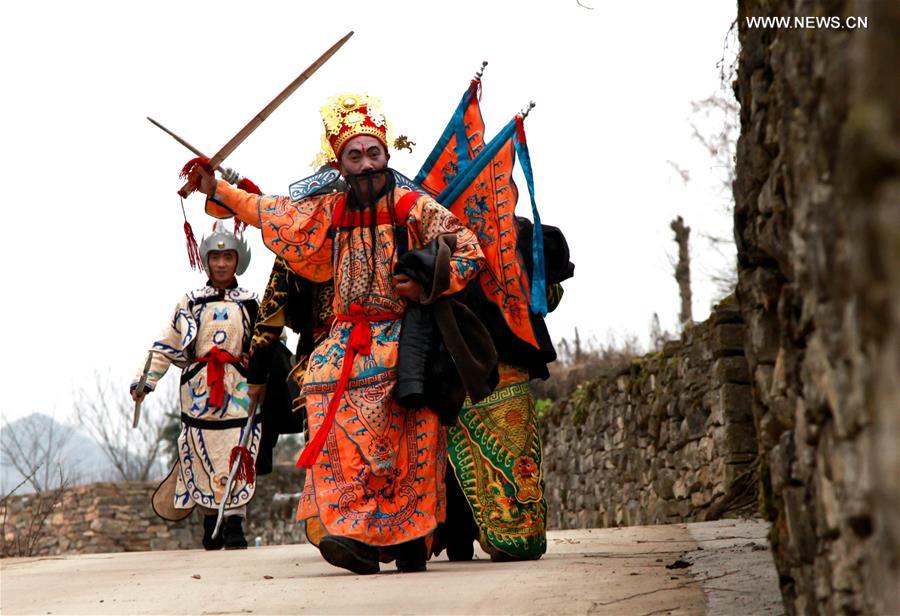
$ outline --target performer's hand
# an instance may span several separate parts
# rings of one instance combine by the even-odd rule
[[[147,391],[138,392],[134,389],[130,389],[130,393],[133,401],[137,403],[137,402],[141,401],[145,398]]]
[[[215,194],[216,186],[216,179],[214,174],[207,171],[203,166],[198,164],[194,166],[190,177],[191,181],[197,185],[199,191],[211,197]]]
[[[266,385],[254,385],[249,385],[248,393],[250,400],[250,406],[252,407],[256,404],[262,405],[264,401],[266,392]]]
[[[401,273],[393,276],[396,290],[399,295],[409,300],[418,302],[422,298],[423,290],[422,284],[406,275]]]

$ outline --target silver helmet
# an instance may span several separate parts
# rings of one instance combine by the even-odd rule
[[[207,257],[210,251],[221,251],[234,250],[237,254],[237,263],[235,275],[240,275],[244,273],[249,265],[251,254],[245,239],[239,238],[234,234],[226,229],[222,221],[218,220],[213,224],[213,233],[203,238],[199,247],[202,264],[207,275],[210,275]]]

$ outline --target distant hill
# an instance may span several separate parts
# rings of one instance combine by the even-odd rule
[[[15,446],[17,440],[28,459],[47,462],[36,474],[39,485],[54,488],[58,483],[60,466],[71,484],[81,484],[115,479],[115,472],[99,445],[92,438],[73,426],[64,424],[45,414],[34,413],[3,425],[0,429],[0,494],[5,494],[15,488],[24,478],[8,458],[20,449]],[[34,488],[29,482],[17,489],[16,494],[33,492]]]

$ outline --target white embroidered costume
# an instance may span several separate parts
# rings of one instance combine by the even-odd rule
[[[207,286],[187,293],[179,302],[169,323],[151,349],[153,357],[146,383],[149,390],[153,389],[172,363],[182,369],[180,392],[182,427],[178,440],[178,458],[180,469],[177,475],[174,506],[178,509],[190,509],[197,505],[213,510],[220,503],[227,483],[231,450],[240,443],[249,410],[246,358],[258,309],[257,294],[238,287],[222,290]],[[233,509],[246,505],[254,495],[255,484],[236,479],[226,508]],[[256,423],[247,447],[255,462],[261,431],[260,423]],[[215,383],[217,370],[221,371],[221,386]],[[216,388],[220,388],[221,404],[216,404]]]

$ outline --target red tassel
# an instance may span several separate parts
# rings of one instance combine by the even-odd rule
[[[183,228],[185,236],[190,267],[195,270],[199,271],[203,271],[202,262],[197,242],[191,226],[187,219],[182,198],[181,204],[184,220]]]
[[[209,165],[209,159],[202,157],[196,157],[196,158],[189,160],[183,167],[180,173],[180,178],[185,179],[189,179],[191,174],[197,165],[201,165],[210,173],[212,173],[212,169]],[[191,183],[185,187],[185,191],[179,190],[179,194],[183,197],[187,197],[192,192],[198,188],[195,184]]]
[[[242,236],[244,231],[248,225],[239,219],[240,218],[234,217],[234,233],[237,237],[238,235]]]
[[[191,226],[189,222],[185,221],[183,226],[186,239],[186,244],[190,266],[193,270],[201,271],[203,270],[201,258],[198,245]]]
[[[237,446],[232,448],[230,455],[229,467],[232,467],[239,458],[239,465],[235,477],[236,480],[244,481],[249,484],[255,483],[255,471],[252,456],[247,448],[242,446]]]
[[[204,157],[197,157],[188,161],[183,167],[180,173],[180,179],[188,179],[191,173],[196,165],[202,165],[209,171],[208,165],[209,163],[209,159]]]
[[[524,123],[522,115],[516,115],[516,138],[519,143],[523,145],[526,145],[526,140],[524,128]]]
[[[246,192],[255,194],[262,195],[261,189],[256,185],[252,181],[245,177],[240,180],[236,187]]]

